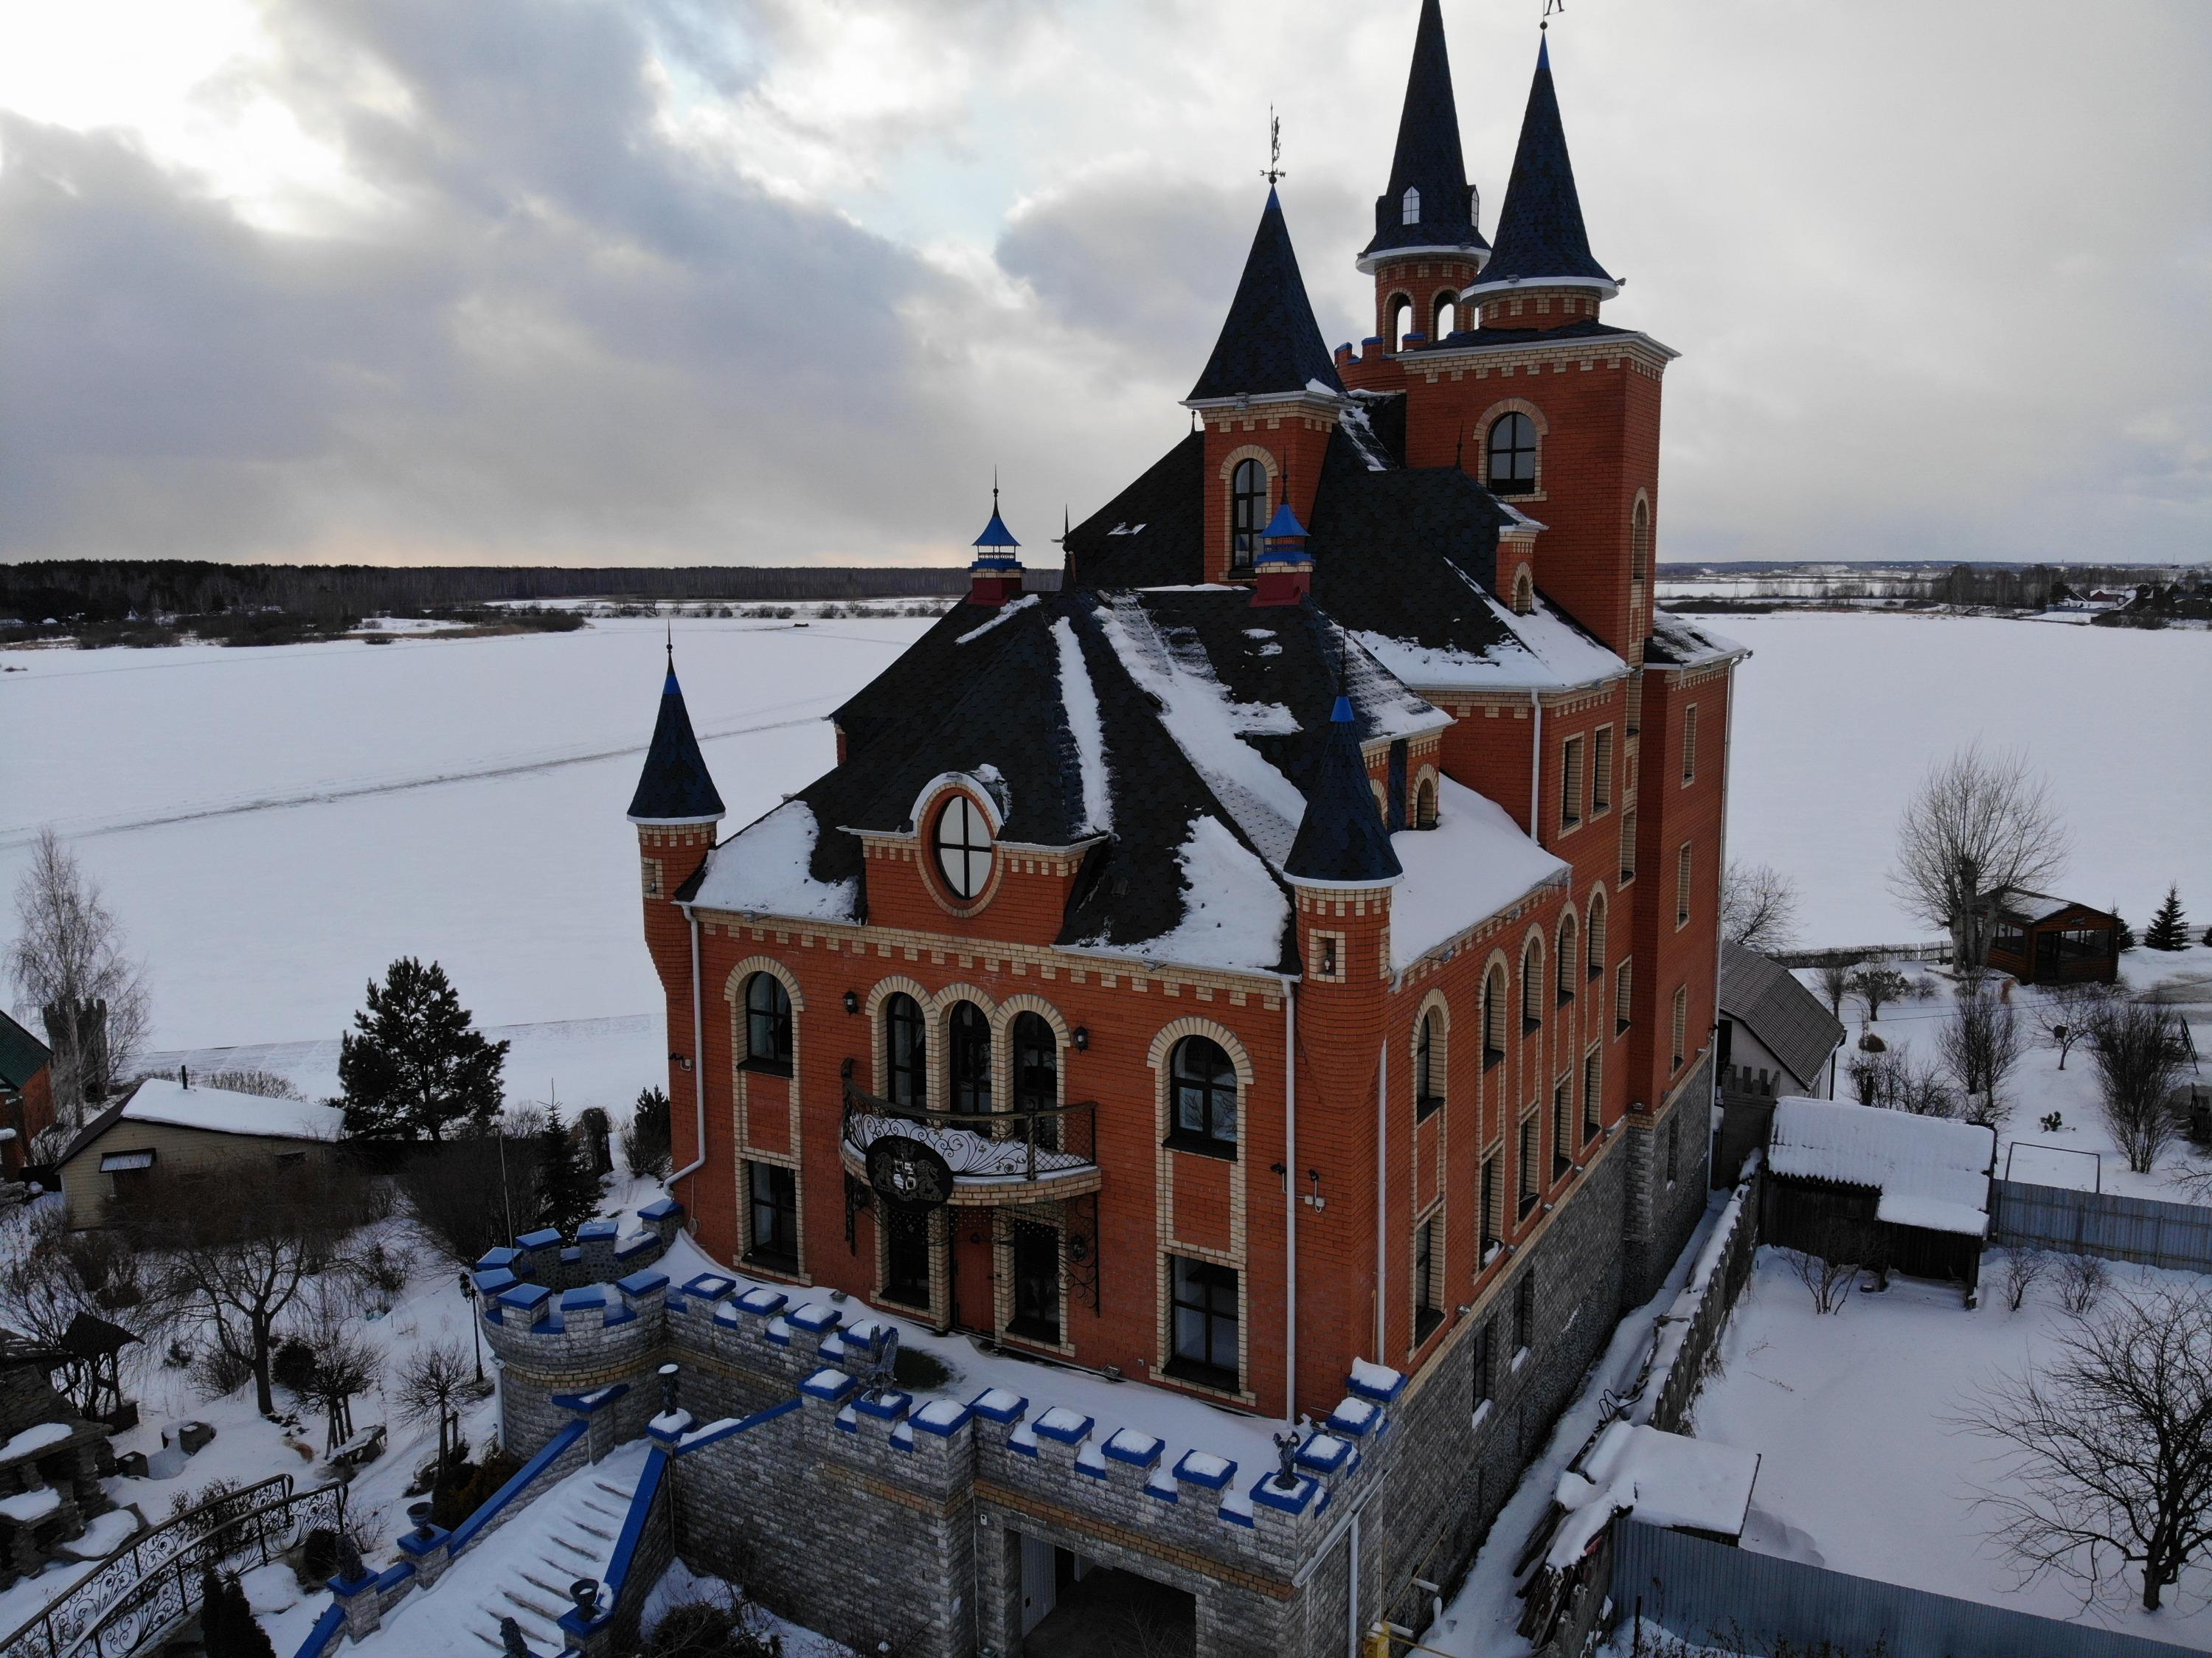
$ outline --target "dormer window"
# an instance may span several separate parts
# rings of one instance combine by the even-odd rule
[[[971,901],[981,896],[990,877],[994,854],[991,830],[982,811],[964,793],[954,793],[937,817],[933,835],[938,870],[951,892],[963,901]]]
[[[1419,222],[1421,208],[1420,195],[1417,187],[1407,187],[1401,199],[1401,223],[1409,226]]]
[[[1516,615],[1531,615],[1534,610],[1533,582],[1526,565],[1518,568],[1514,583],[1512,596],[1512,609]]]

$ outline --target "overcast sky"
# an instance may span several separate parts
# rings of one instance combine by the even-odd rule
[[[1048,562],[1064,501],[1081,518],[1175,440],[1261,208],[1267,106],[1283,113],[1285,209],[1325,337],[1356,340],[1371,327],[1370,288],[1352,265],[1388,173],[1417,0],[26,0],[0,6],[0,557],[140,556],[396,562],[931,562],[953,557],[981,525],[996,465],[1011,525]],[[1662,558],[2207,558],[2212,546],[2212,4],[2040,0],[1575,0],[1552,34],[1559,92],[1594,251],[1628,286],[1607,314],[1682,351],[1666,377]],[[1468,163],[1493,227],[1535,52],[1537,0],[1444,0]]]

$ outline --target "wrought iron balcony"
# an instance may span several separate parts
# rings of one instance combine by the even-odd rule
[[[842,1139],[846,1162],[864,1178],[868,1150],[878,1139],[896,1134],[920,1140],[942,1157],[954,1178],[954,1203],[988,1201],[1006,1192],[1043,1197],[1095,1189],[1098,1182],[1095,1101],[1047,1108],[959,1114],[902,1105],[860,1090],[848,1080],[844,1084]]]

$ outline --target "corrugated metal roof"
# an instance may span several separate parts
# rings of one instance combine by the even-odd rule
[[[1764,955],[1731,943],[1723,942],[1720,1005],[1723,1014],[1743,1023],[1790,1071],[1802,1087],[1814,1086],[1832,1053],[1845,1036],[1845,1028],[1790,972]]]

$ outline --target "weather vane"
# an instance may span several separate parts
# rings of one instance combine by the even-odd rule
[[[1565,0],[1544,0],[1544,8],[1540,22],[1540,32],[1547,27],[1547,20],[1555,11],[1563,15],[1565,8]]]
[[[1262,176],[1272,185],[1286,174],[1279,167],[1280,148],[1280,122],[1271,104],[1270,110],[1270,166],[1263,171]]]

